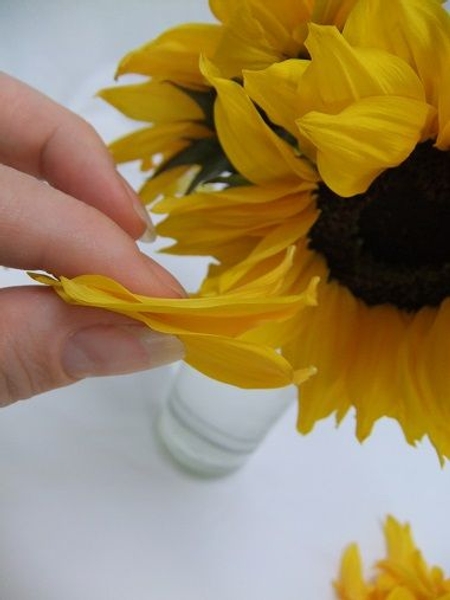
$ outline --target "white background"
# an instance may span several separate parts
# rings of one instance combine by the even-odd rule
[[[406,445],[395,423],[382,422],[363,446],[354,441],[352,416],[337,430],[331,419],[321,424],[306,438],[295,433],[295,407],[285,415],[247,465],[235,475],[219,480],[198,480],[177,469],[160,448],[153,430],[159,405],[167,393],[174,368],[167,368],[128,377],[91,380],[0,411],[0,600],[330,600],[333,596],[330,583],[336,574],[341,550],[352,540],[360,541],[363,554],[369,563],[382,555],[381,524],[387,513],[411,522],[424,555],[450,573],[449,519],[450,480],[448,468],[442,469],[427,442],[415,449]],[[0,68],[13,74],[81,113],[98,127],[105,139],[111,139],[125,124],[91,96],[99,86],[111,83],[116,62],[127,51],[143,43],[168,26],[186,21],[210,19],[204,0],[126,1],[4,1],[0,2]],[[160,259],[191,288],[203,267],[198,261]],[[20,272],[1,271],[1,285],[29,282]]]

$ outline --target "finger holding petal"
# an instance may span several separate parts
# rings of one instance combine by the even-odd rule
[[[313,368],[307,367],[296,370],[273,347],[245,339],[240,339],[240,335],[264,322],[288,319],[303,307],[314,302],[314,291],[310,289],[302,296],[265,298],[260,289],[254,297],[226,295],[209,298],[195,298],[172,302],[168,299],[148,298],[136,295],[112,280],[97,276],[82,276],[69,280],[63,277],[59,280],[37,274],[34,278],[41,282],[53,286],[62,299],[73,304],[107,309],[141,321],[156,331],[174,334],[185,344],[187,362],[204,373],[216,379],[245,388],[272,388],[281,387],[294,383],[299,384],[315,372]],[[266,287],[273,287],[273,281],[267,280]]]
[[[70,279],[63,277],[57,279],[44,275],[32,275],[35,280],[53,287],[60,297],[67,302],[79,305],[101,308],[117,312],[144,322],[154,329],[168,333],[212,333],[218,335],[237,336],[265,322],[286,320],[303,308],[314,302],[314,291],[309,289],[304,293],[293,295],[278,296],[273,293],[277,291],[277,282],[268,277],[264,289],[259,288],[252,293],[245,295],[234,293],[213,296],[176,299],[143,296],[133,293],[112,279],[96,275],[84,275]]]

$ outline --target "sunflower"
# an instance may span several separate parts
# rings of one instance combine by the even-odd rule
[[[293,365],[314,364],[319,373],[302,385],[298,425],[301,432],[309,432],[317,421],[335,413],[339,422],[353,406],[356,414],[358,439],[366,439],[376,421],[384,416],[398,420],[410,444],[428,436],[441,456],[450,456],[450,378],[446,377],[450,356],[448,333],[450,329],[450,153],[450,83],[447,72],[450,61],[450,17],[436,0],[360,0],[350,5],[341,26],[309,22],[304,54],[257,68],[243,68],[242,79],[231,78],[213,55],[200,57],[201,72],[215,92],[214,128],[222,150],[246,185],[225,185],[220,191],[206,185],[183,198],[165,198],[154,206],[154,212],[168,215],[159,227],[160,234],[176,239],[167,252],[190,255],[209,255],[215,258],[200,293],[217,294],[231,284],[252,282],[290,248],[295,248],[293,264],[282,285],[284,294],[303,289],[314,275],[321,278],[317,308],[266,334],[276,336],[284,354]]]
[[[428,566],[421,553],[414,542],[410,526],[401,524],[390,515],[386,520],[384,526],[384,532],[386,544],[386,557],[376,563],[376,576],[366,582],[363,576],[360,554],[357,546],[353,544],[346,549],[342,558],[339,578],[334,584],[337,597],[341,600],[446,600],[450,597],[450,579],[446,579],[441,568]]]
[[[170,30],[152,42],[126,56],[117,73],[137,73],[151,78],[141,83],[102,91],[101,95],[126,114],[151,125],[111,145],[116,161],[140,159],[149,176],[141,191],[142,198],[158,215],[166,215],[158,227],[160,234],[174,240],[167,253],[210,256],[213,260],[199,291],[184,305],[183,322],[156,299],[134,299],[140,305],[130,313],[129,296],[108,282],[86,281],[52,283],[65,300],[105,306],[139,318],[163,311],[166,322],[189,341],[201,340],[190,361],[217,379],[250,386],[279,385],[281,380],[301,383],[298,429],[307,434],[316,422],[334,413],[339,423],[351,408],[356,414],[356,436],[364,441],[380,417],[396,418],[411,445],[428,435],[440,458],[450,457],[450,379],[447,374],[450,359],[450,151],[450,18],[439,0],[255,0],[231,1],[211,0],[210,6],[220,23],[187,25]],[[224,364],[208,362],[208,342],[231,357],[233,342],[246,348],[254,376],[228,372]],[[202,311],[216,304],[230,304],[219,330],[214,319],[197,320]],[[303,311],[309,290],[319,278],[318,307]],[[284,376],[272,378],[260,365],[277,364],[282,357]],[[272,303],[278,296],[280,312],[272,319],[264,301],[266,294]],[[232,325],[234,311],[249,323],[238,330]],[[161,327],[160,318],[148,317],[150,326]],[[246,296],[252,306],[242,311],[241,302]],[[113,298],[104,305],[104,287]],[[254,358],[262,348],[262,363]]]

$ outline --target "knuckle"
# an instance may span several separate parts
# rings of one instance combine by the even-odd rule
[[[46,388],[45,383],[45,375],[38,362],[34,361],[32,356],[26,351],[19,350],[14,340],[10,340],[6,348],[2,343],[1,362],[2,366],[0,374],[0,406],[6,406],[16,401],[28,398],[41,392]]]
[[[4,310],[0,340],[0,406],[5,406],[19,400],[25,399],[59,386],[66,383],[58,367],[58,353],[52,345],[45,343],[46,336],[42,337],[48,321],[50,316],[43,313],[44,324],[39,326],[35,320],[26,318],[28,302],[22,302],[19,294],[14,294],[14,288],[11,292],[13,297],[3,304]],[[43,295],[29,290],[25,295],[25,300],[32,301],[35,309],[39,312]],[[8,290],[3,290],[3,300],[8,294]],[[14,299],[19,301],[14,305]]]
[[[16,352],[13,344],[9,344],[6,352],[2,351],[2,369],[0,373],[0,406],[6,406],[14,402],[28,397],[33,394],[34,387],[32,379],[20,354]]]

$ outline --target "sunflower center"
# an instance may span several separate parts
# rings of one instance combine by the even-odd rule
[[[388,303],[406,311],[416,311],[425,306],[438,306],[450,293],[450,152],[438,151],[429,141],[420,144],[400,166],[386,171],[375,180],[365,193],[349,198],[341,198],[322,183],[319,187],[316,201],[320,214],[309,234],[309,247],[324,256],[329,269],[330,278],[338,281],[369,306]]]

